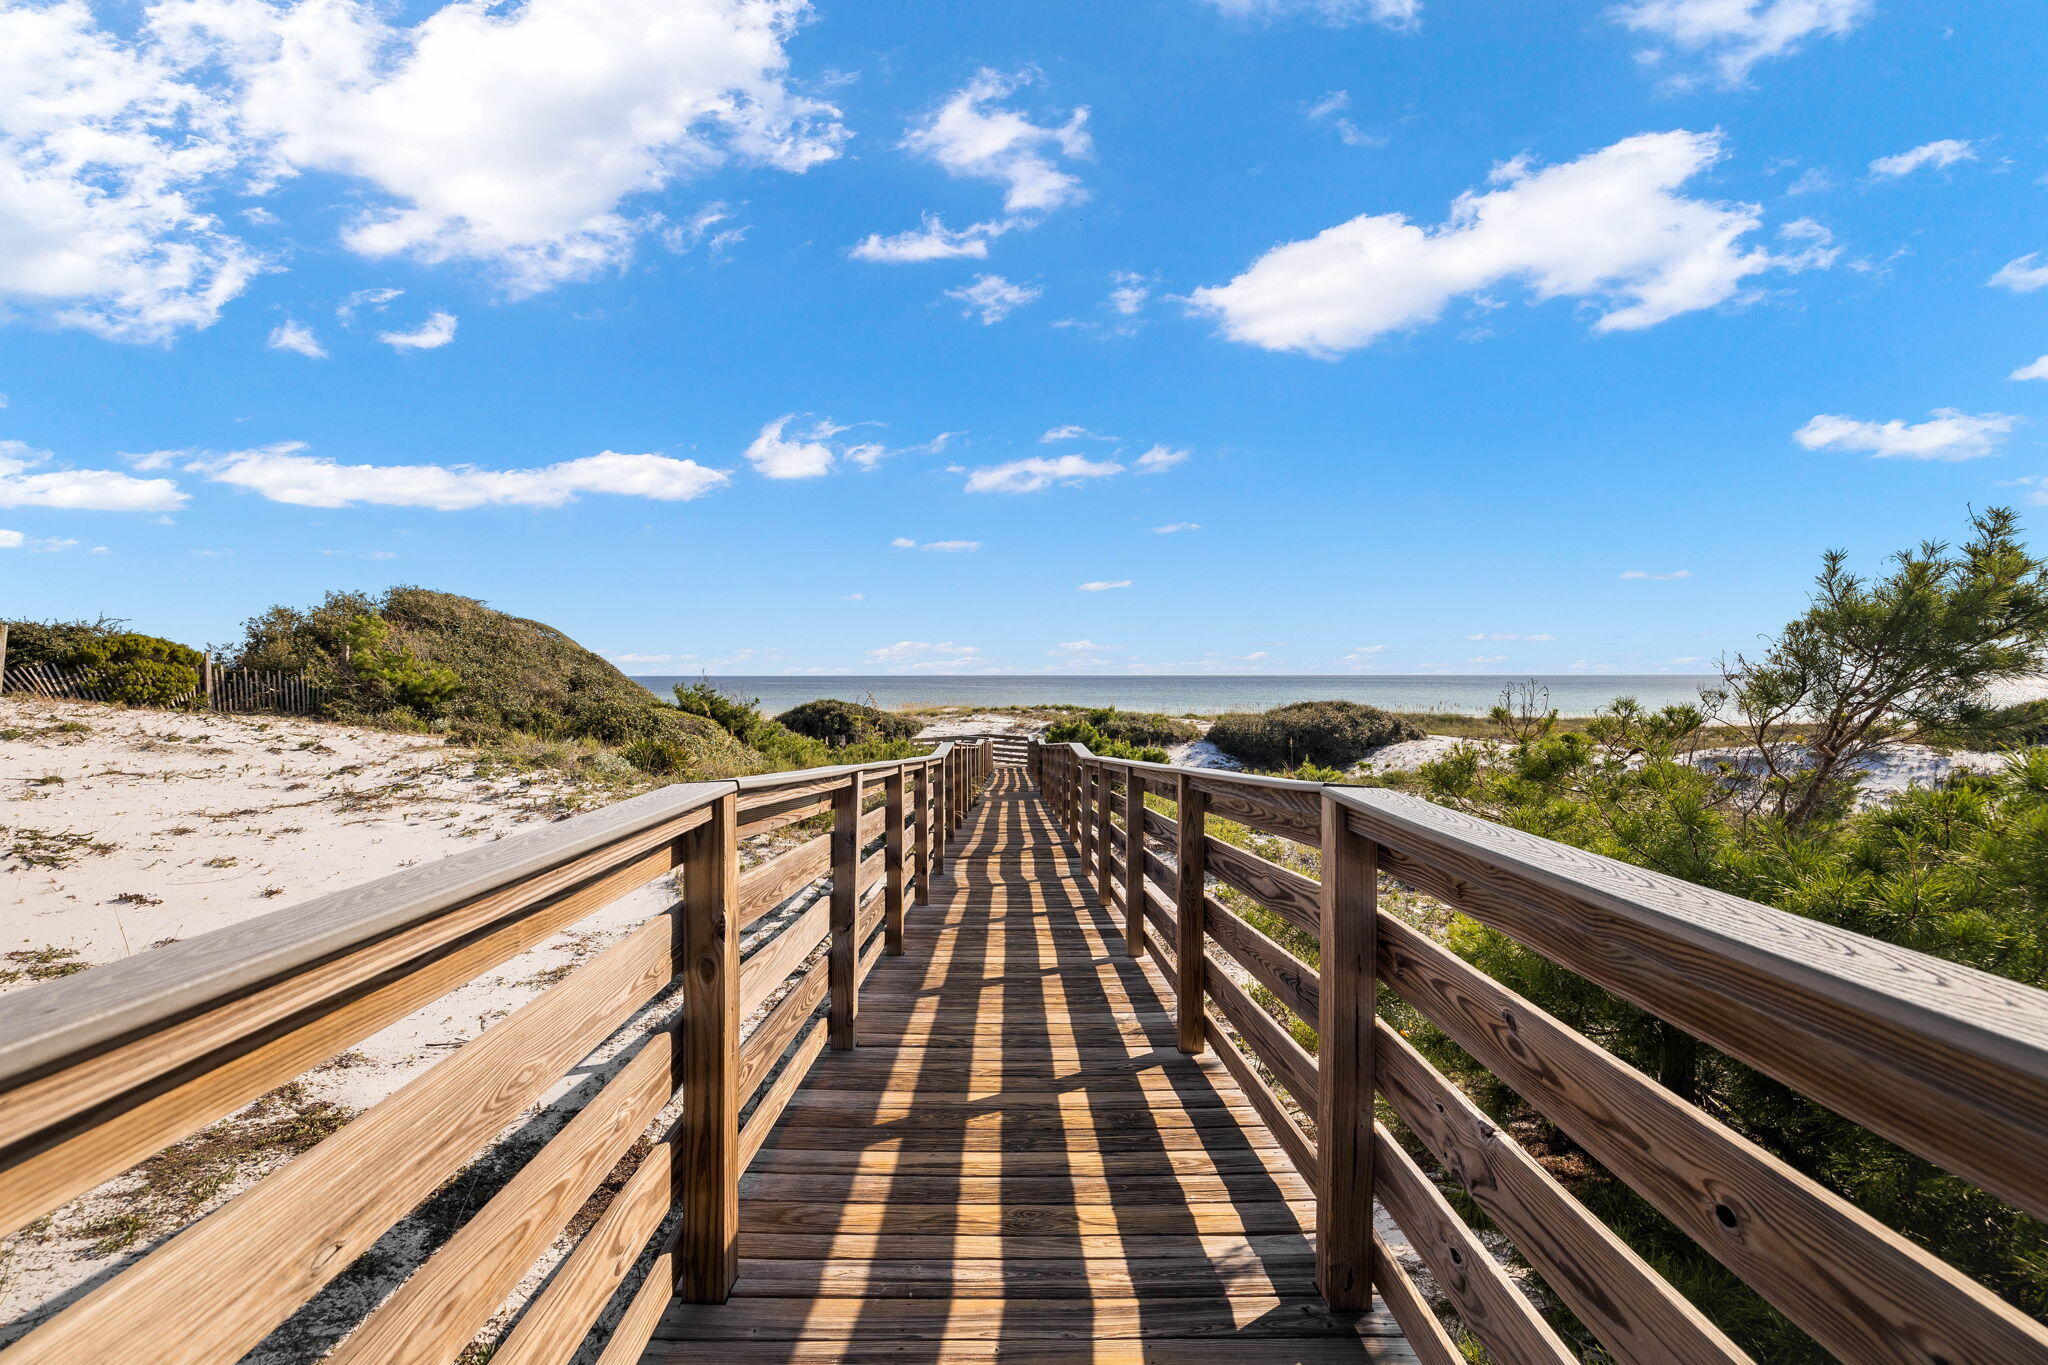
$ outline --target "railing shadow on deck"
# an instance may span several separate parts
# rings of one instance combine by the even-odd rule
[[[0,1235],[9,1234],[650,882],[673,876],[681,899],[303,1154],[81,1294],[45,1308],[0,1359],[70,1365],[143,1355],[155,1363],[237,1360],[318,1295],[478,1156],[533,1124],[531,1107],[662,996],[680,994],[680,1011],[572,1089],[595,1092],[342,1342],[330,1361],[447,1360],[467,1347],[630,1151],[647,1147],[636,1168],[535,1294],[491,1357],[497,1363],[569,1359],[601,1319],[617,1318],[603,1360],[635,1360],[670,1298],[723,1299],[737,1269],[737,1179],[826,1045],[852,1046],[859,984],[883,952],[900,948],[905,913],[943,868],[944,832],[959,826],[994,767],[992,743],[943,743],[928,757],[676,786],[0,1000]],[[832,829],[740,873],[739,841],[829,814]],[[824,880],[828,891],[759,939],[741,959],[747,931]],[[653,1254],[652,1269],[627,1299],[620,1285]]]

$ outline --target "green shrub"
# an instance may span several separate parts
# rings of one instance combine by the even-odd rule
[[[708,718],[742,743],[752,744],[763,728],[777,724],[760,712],[758,698],[742,699],[717,687],[706,677],[693,684],[676,686],[673,691],[677,706],[684,712]]]
[[[1097,756],[1163,764],[1171,760],[1166,750],[1157,746],[1138,744],[1104,733],[1086,720],[1066,720],[1049,727],[1044,738],[1046,743],[1081,743]]]
[[[776,721],[789,730],[836,747],[876,740],[911,740],[922,727],[913,719],[874,707],[835,699],[820,699],[805,703],[780,714]]]
[[[1359,703],[1333,700],[1292,703],[1263,712],[1225,715],[1216,721],[1206,738],[1227,753],[1258,768],[1294,769],[1304,763],[1345,770],[1382,745],[1424,737],[1414,725],[1375,707]]]
[[[622,751],[623,757],[637,769],[655,776],[670,776],[684,771],[689,767],[690,754],[680,744],[654,739],[643,738],[626,745]]]
[[[201,652],[166,639],[135,633],[106,634],[76,642],[61,663],[66,667],[83,670],[91,683],[104,691],[110,701],[137,706],[168,706],[188,699],[200,684]]]
[[[1124,712],[1114,707],[1091,709],[1084,716],[1085,722],[1106,739],[1132,745],[1163,746],[1191,742],[1202,737],[1200,727],[1190,721],[1155,713]]]

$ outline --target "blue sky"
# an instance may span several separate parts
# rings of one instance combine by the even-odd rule
[[[1019,5],[742,0],[536,0],[500,7],[165,0],[152,5],[0,3],[0,580],[10,616],[112,615],[196,643],[227,641],[264,606],[403,581],[464,593],[558,626],[638,672],[1694,672],[1795,612],[1822,547],[1846,546],[1860,561],[1962,529],[1968,507],[2011,500],[2040,528],[2048,392],[2048,26],[2015,6],[1923,0],[1680,0],[1519,6],[1454,0],[1157,0]]]

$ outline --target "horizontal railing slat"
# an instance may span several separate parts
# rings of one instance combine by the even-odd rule
[[[1599,985],[2040,1217],[2048,1217],[2048,1011],[2039,990],[1387,791],[1342,792],[1353,829],[1394,851],[1387,870]]]
[[[1206,850],[1206,869],[1218,879],[1249,896],[1299,930],[1313,934],[1318,931],[1320,916],[1318,900],[1320,883],[1210,835]]]
[[[1795,1323],[1844,1360],[1925,1365],[1937,1356],[1953,1361],[2048,1359],[2048,1331],[1949,1266],[1712,1119],[1402,922],[1382,914],[1378,928],[1380,975],[1405,1000]]]
[[[443,1365],[467,1345],[671,1096],[675,1033],[664,1028],[653,1033],[588,1103],[357,1330],[326,1359],[335,1365]]]
[[[1622,1365],[1730,1365],[1751,1359],[1566,1190],[1509,1134],[1504,1132],[1383,1020],[1376,1027],[1375,1067],[1380,1089],[1407,1127],[1504,1232],[1562,1300]]]
[[[236,1359],[348,1265],[673,977],[672,925],[662,916],[643,926],[324,1141],[35,1329],[9,1348],[8,1365],[69,1365],[123,1355],[136,1341],[149,1340],[153,1365],[190,1365]]]
[[[1312,1026],[1318,1018],[1320,1002],[1320,977],[1316,970],[1211,896],[1205,897],[1206,927],[1210,937],[1250,975],[1278,998],[1281,1004]]]

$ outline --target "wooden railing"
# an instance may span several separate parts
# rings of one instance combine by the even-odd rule
[[[1029,766],[1105,903],[1123,912],[1131,954],[1147,953],[1175,988],[1180,1050],[1214,1049],[1317,1193],[1317,1271],[1331,1307],[1362,1308],[1376,1287],[1423,1360],[1448,1365],[1463,1358],[1372,1227],[1374,1200],[1396,1219],[1461,1320],[1500,1363],[1577,1359],[1410,1155],[1373,1116],[1377,1095],[1617,1361],[1655,1364],[1750,1359],[1395,1031],[1375,1018],[1376,983],[1391,990],[1821,1345],[1844,1361],[1953,1365],[2048,1361],[2048,1328],[1378,907],[1381,878],[1431,896],[2036,1217],[2048,1217],[2048,993],[1477,819],[1402,794],[1098,758],[1080,745],[1035,745]],[[1207,823],[1220,818],[1315,850],[1320,881],[1214,837]],[[1320,964],[1307,964],[1210,893],[1213,881],[1319,939]],[[1312,1055],[1233,978],[1253,979],[1318,1034]],[[1174,818],[1147,807],[1147,795],[1173,804]]]
[[[900,952],[906,901],[925,902],[951,830],[965,817],[994,761],[988,742],[942,745],[929,757],[676,786],[0,1000],[0,1234],[10,1233],[655,879],[676,876],[681,899],[291,1162],[56,1312],[0,1354],[8,1365],[235,1361],[320,1291],[610,1037],[639,1033],[593,1097],[327,1358],[344,1362],[449,1361],[468,1344],[643,1134],[653,1144],[491,1356],[494,1365],[569,1360],[643,1254],[659,1255],[605,1346],[604,1365],[636,1359],[670,1297],[722,1302],[737,1274],[737,1179],[822,1049],[853,1046],[860,984],[879,954]],[[831,829],[742,871],[740,842],[828,813]],[[756,932],[742,955],[746,931],[827,876],[830,894]],[[674,1208],[682,1221],[664,1241],[652,1240]]]

